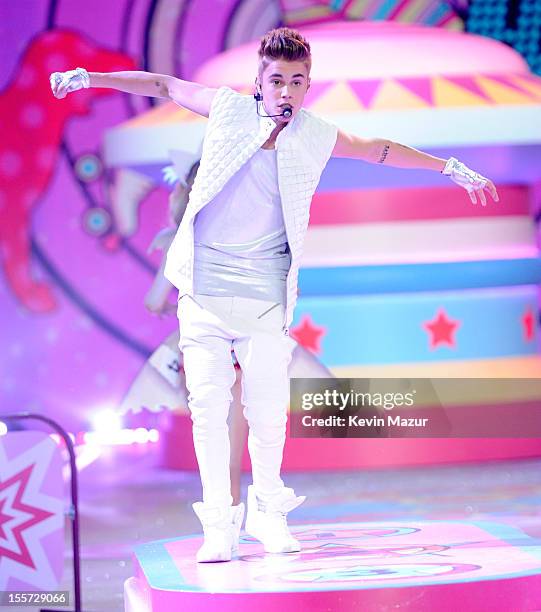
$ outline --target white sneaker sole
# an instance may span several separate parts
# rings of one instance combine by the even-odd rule
[[[251,524],[247,522],[245,528],[246,533],[263,544],[264,550],[266,553],[275,554],[290,553],[301,552],[301,547],[299,542],[284,545],[280,547],[273,546],[273,543],[265,543],[265,538],[254,529],[252,529]]]

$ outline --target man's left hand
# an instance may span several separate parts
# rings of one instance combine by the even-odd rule
[[[469,195],[473,204],[477,203],[477,196],[483,206],[486,206],[486,197],[484,192],[485,188],[490,194],[495,202],[499,201],[499,197],[495,186],[493,182],[487,178],[475,172],[456,159],[451,157],[447,162],[441,174],[448,176],[457,184],[465,188]]]

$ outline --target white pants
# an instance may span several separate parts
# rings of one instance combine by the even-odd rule
[[[283,331],[285,309],[282,305],[257,299],[238,297],[195,296],[183,295],[178,304],[180,335],[179,349],[183,352],[189,406],[193,423],[193,437],[203,490],[203,503],[211,505],[230,505],[232,501],[230,490],[230,447],[227,424],[228,413],[232,399],[231,388],[235,381],[235,373],[231,355],[232,348],[242,370],[242,402],[249,427],[248,445],[252,466],[253,481],[257,496],[265,503],[284,488],[280,473],[285,440],[289,391],[288,367],[295,344]]]

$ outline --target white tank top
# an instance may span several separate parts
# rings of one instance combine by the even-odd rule
[[[291,260],[284,224],[277,175],[276,150],[259,149],[226,184],[222,190],[197,214],[194,224],[194,292],[198,294],[249,297],[285,303],[286,292],[285,283]]]

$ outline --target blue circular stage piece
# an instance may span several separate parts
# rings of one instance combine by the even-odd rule
[[[327,367],[458,360],[506,358],[510,356],[537,355],[538,330],[537,321],[539,291],[536,285],[514,286],[438,291],[416,291],[372,294],[300,296],[289,334],[307,348],[313,351]]]

